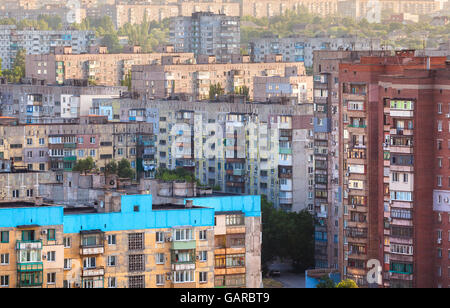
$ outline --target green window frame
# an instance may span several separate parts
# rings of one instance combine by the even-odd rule
[[[9,243],[9,231],[1,231],[0,238],[0,242],[3,243]]]
[[[56,240],[56,230],[54,229],[48,229],[47,232],[47,240]]]
[[[25,241],[30,241],[34,240],[34,231],[32,230],[26,230],[22,231],[22,240]]]

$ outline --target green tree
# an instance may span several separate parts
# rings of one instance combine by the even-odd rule
[[[118,164],[114,161],[110,161],[105,167],[105,173],[112,174],[117,174],[118,170]]]
[[[357,284],[353,280],[349,279],[346,279],[337,284],[336,288],[358,288]]]
[[[336,288],[336,286],[332,279],[327,275],[325,275],[321,277],[319,282],[316,286],[316,288]]]
[[[292,261],[293,269],[297,272],[302,271],[313,266],[314,262],[314,220],[312,215],[305,210],[298,213],[294,212],[288,212],[275,208],[272,203],[268,202],[266,196],[262,196],[261,202],[262,218],[262,260],[263,271],[266,271],[269,263],[277,258],[287,258]]]
[[[8,82],[13,83],[19,83],[21,80],[25,75],[25,59],[26,51],[23,49],[21,49],[17,51],[15,59],[12,68],[8,70],[4,70],[3,75],[7,78]]]
[[[209,98],[210,100],[214,100],[218,98],[217,97],[224,94],[224,90],[221,85],[220,83],[216,83],[218,84],[214,84],[210,85],[209,94]]]
[[[119,161],[117,168],[117,175],[121,178],[126,178],[133,179],[135,176],[135,171],[131,166],[130,162],[127,159],[123,158],[123,159]]]
[[[77,171],[82,173],[84,172],[85,174],[89,171],[93,170],[95,167],[95,163],[92,157],[91,158],[90,156],[85,159],[81,159],[77,161],[75,165],[72,169],[73,171]]]
[[[131,85],[132,79],[131,74],[131,70],[129,70],[126,75],[124,80],[121,81],[121,85],[124,86],[126,86],[128,89],[128,91],[131,91],[131,87],[132,83]]]

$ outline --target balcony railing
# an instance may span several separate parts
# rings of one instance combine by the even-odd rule
[[[31,250],[42,249],[42,242],[41,240],[37,240],[27,241],[20,240],[16,242],[16,250]]]

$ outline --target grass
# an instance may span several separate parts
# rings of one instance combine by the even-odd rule
[[[280,282],[270,278],[263,278],[263,284],[264,288],[283,288],[283,284]]]

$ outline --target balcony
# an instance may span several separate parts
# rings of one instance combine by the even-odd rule
[[[279,148],[279,154],[283,154],[292,155],[292,149],[290,148]]]
[[[103,267],[100,267],[96,268],[87,268],[83,269],[82,274],[83,277],[91,277],[100,276],[104,276],[104,269]]]
[[[173,241],[172,244],[172,250],[188,250],[195,249],[196,247],[196,242],[195,240],[191,240],[189,241]]]
[[[77,159],[77,157],[75,156],[65,156],[64,159],[65,162],[75,162]]]
[[[41,262],[33,262],[31,263],[18,263],[17,266],[17,271],[20,272],[30,272],[43,271],[43,263]]]
[[[42,249],[42,242],[41,240],[29,241],[24,241],[20,240],[16,242],[16,250],[37,250]]]
[[[82,248],[80,248],[80,255],[94,255],[103,254],[104,252],[104,245],[96,245],[94,246],[82,246]]]

